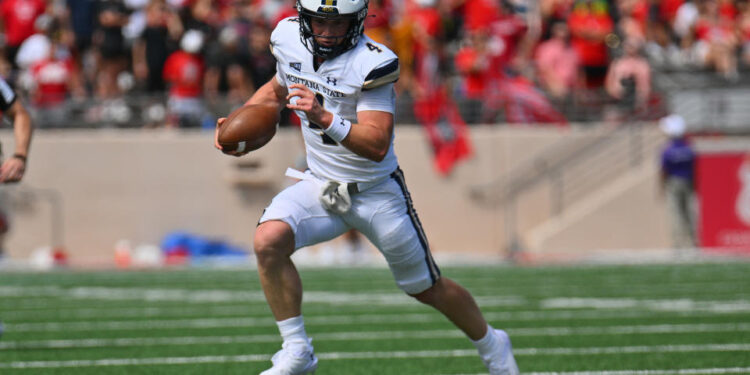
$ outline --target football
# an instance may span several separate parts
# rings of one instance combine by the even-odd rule
[[[275,106],[253,104],[251,105],[246,105],[232,112],[228,117],[220,126],[218,132],[218,142],[224,152],[247,152],[256,150],[268,143],[276,133],[276,128],[280,118],[280,114],[278,110]]]

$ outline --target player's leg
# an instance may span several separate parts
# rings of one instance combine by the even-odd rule
[[[256,230],[254,241],[254,247],[258,268],[259,279],[269,306],[276,320],[281,321],[301,315],[302,284],[297,270],[290,257],[294,251],[294,235],[290,226],[285,222],[278,220],[272,220],[260,224]]]
[[[418,300],[437,309],[468,336],[476,347],[481,358],[490,371],[490,375],[511,375],[519,373],[512,351],[510,339],[504,331],[495,329],[486,322],[474,299],[466,289],[448,278],[441,277],[434,285],[422,292],[411,295]]]
[[[389,183],[380,185],[357,196],[353,196],[354,201],[371,199],[376,201],[362,205],[374,207],[370,213],[366,209],[360,216],[365,220],[349,222],[370,239],[386,258],[399,288],[420,301],[434,307],[443,314],[469,337],[478,349],[480,356],[492,374],[518,374],[507,334],[488,325],[472,296],[466,289],[449,279],[441,277],[440,272],[431,255],[426,237],[413,205],[402,174],[398,170]]]
[[[460,285],[445,277],[441,277],[436,283],[426,290],[422,292],[410,295],[425,304],[432,306],[446,316],[449,320],[466,334],[470,339],[475,341],[480,339],[485,336],[488,330],[488,325],[474,299],[470,293]]]
[[[317,359],[313,353],[313,348],[305,330],[301,308],[302,286],[299,274],[290,257],[296,249],[337,237],[348,229],[345,223],[338,217],[329,215],[320,205],[318,198],[318,187],[314,182],[304,180],[280,192],[265,210],[255,234],[254,245],[257,260],[259,277],[268,303],[273,313],[283,340],[282,349],[272,357],[273,367],[260,375],[298,375],[312,373],[317,367]]]

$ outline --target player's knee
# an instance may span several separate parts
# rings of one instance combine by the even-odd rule
[[[294,249],[294,237],[290,227],[287,224],[280,221],[270,221],[262,224],[257,228],[254,238],[254,250],[259,266],[271,263],[277,259],[290,256]]]
[[[410,294],[409,295],[417,300],[422,303],[428,305],[434,305],[437,300],[439,295],[438,290],[440,288],[439,284],[441,283],[439,278],[438,281],[427,289],[423,291],[418,293]]]

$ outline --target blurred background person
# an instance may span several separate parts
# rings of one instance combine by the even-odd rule
[[[163,76],[169,87],[168,112],[168,127],[199,127],[206,113],[203,98],[203,82],[205,71],[204,61],[200,53],[204,43],[204,36],[202,32],[197,30],[187,30],[183,36],[180,43],[181,49],[173,53],[168,57],[164,67]]]
[[[276,70],[275,66],[276,62],[268,47],[268,42],[270,39],[271,29],[264,23],[256,23],[250,31],[249,40],[249,55],[250,57],[249,74],[253,91],[261,86],[271,78],[275,74]]]
[[[736,33],[733,6],[730,2],[722,8],[717,0],[700,0],[698,4],[698,16],[691,30],[683,41],[692,51],[696,64],[700,67],[712,69],[725,79],[731,81],[737,81],[739,77],[737,62],[737,55],[738,41]]]
[[[617,110],[613,115],[617,119],[629,118],[639,113],[643,113],[647,107],[651,92],[651,69],[649,63],[641,53],[641,42],[636,39],[626,39],[623,44],[623,55],[617,58],[610,64],[605,81],[605,90],[616,102]]]
[[[37,18],[36,23],[37,33],[26,39],[20,48],[16,57],[17,63],[20,70],[19,81],[19,86],[26,90],[31,100],[32,116],[37,127],[61,127],[70,126],[69,111],[71,107],[69,101],[72,97],[82,98],[86,95],[71,50],[74,42],[70,33],[66,33],[60,21],[49,15],[45,14]]]
[[[165,62],[170,53],[176,50],[183,32],[182,22],[177,14],[171,10],[165,0],[151,0],[145,8],[145,27],[133,47],[133,69],[136,80],[140,82],[148,95],[160,95],[164,93],[166,85],[162,74]]]
[[[256,27],[250,19],[240,17],[232,20],[221,29],[218,36],[219,43],[209,45],[206,52],[206,72],[205,85],[206,97],[211,101],[228,102],[230,108],[236,108],[243,104],[254,91],[254,87],[250,77],[253,61],[251,57],[249,48],[250,44],[249,40]],[[212,103],[213,107],[224,103]],[[268,50],[268,42],[266,41],[266,49]]]
[[[674,114],[660,119],[660,129],[670,138],[662,151],[660,164],[661,168],[660,190],[666,194],[673,246],[677,248],[692,248],[696,246],[695,214],[693,204],[695,188],[695,164],[696,154],[686,137],[686,125],[684,119],[680,116]]]
[[[97,53],[97,70],[95,90],[98,98],[104,100],[118,98],[121,93],[118,83],[118,75],[127,69],[129,65],[128,60],[129,53],[123,33],[123,27],[127,24],[128,16],[124,4],[118,0],[103,0],[98,3],[97,22],[93,37],[93,45]]]
[[[610,14],[609,3],[603,0],[576,0],[571,13],[567,20],[571,36],[571,41],[578,54],[583,70],[586,87],[591,88],[602,87],[610,60],[608,48],[606,43],[608,36],[614,32],[614,24]]]
[[[570,34],[566,23],[559,20],[550,25],[550,38],[542,43],[537,47],[534,59],[536,63],[538,81],[542,89],[544,89],[556,104],[563,104],[571,95],[578,82],[580,65],[578,55],[570,42]]]
[[[461,79],[459,89],[461,94],[465,99],[463,106],[462,114],[468,123],[488,123],[492,121],[492,115],[486,111],[485,103],[487,99],[488,85],[491,85],[497,73],[498,66],[497,61],[500,55],[498,44],[492,40],[488,30],[481,28],[465,30],[466,37],[462,47],[454,56],[454,66]]]
[[[3,0],[0,4],[0,29],[4,30],[4,58],[15,68],[16,66],[15,57],[21,45],[27,38],[35,33],[35,22],[37,18],[44,13],[46,9],[46,3],[42,0]]]

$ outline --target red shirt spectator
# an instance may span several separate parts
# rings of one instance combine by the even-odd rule
[[[467,98],[474,99],[483,99],[486,95],[487,85],[493,81],[497,73],[493,68],[493,61],[497,59],[490,47],[490,37],[487,30],[478,29],[469,32],[469,45],[463,48],[456,53],[455,62],[456,68],[464,80],[464,94]]]
[[[719,13],[722,19],[733,22],[737,17],[739,13],[735,5],[733,0],[720,0],[719,3]]]
[[[583,0],[575,4],[573,11],[568,19],[568,23],[572,38],[572,43],[579,55],[584,66],[600,67],[609,65],[609,58],[605,38],[609,34],[613,32],[613,22],[608,11],[606,2],[600,1]]]
[[[474,30],[488,27],[492,23],[498,20],[502,13],[500,6],[498,1],[486,0],[466,0],[462,7],[463,9],[464,25],[467,30]]]
[[[35,33],[34,23],[37,17],[44,13],[46,5],[43,0],[4,0],[0,6],[0,17],[4,25],[4,29],[6,36],[6,42],[9,46],[16,47],[20,45],[25,39]]]
[[[684,2],[684,0],[662,0],[659,5],[659,8],[661,20],[667,22],[668,24],[672,24],[676,16],[677,12],[680,7]]]
[[[466,98],[476,99],[480,99],[484,97],[485,90],[487,82],[492,78],[491,73],[488,68],[489,64],[486,58],[483,54],[472,47],[464,47],[455,55],[455,65],[459,73],[463,76],[464,82],[464,90]]]
[[[69,91],[68,85],[72,80],[74,73],[74,66],[73,61],[69,58],[62,60],[57,60],[53,58],[47,58],[32,65],[31,70],[32,76],[37,85],[33,100],[35,105],[41,107],[51,107],[63,103],[67,98]]]
[[[181,98],[193,98],[201,96],[202,92],[202,83],[205,69],[203,61],[200,55],[192,54],[182,50],[178,50],[170,55],[165,64],[163,73],[165,81],[170,84],[170,96]]]

